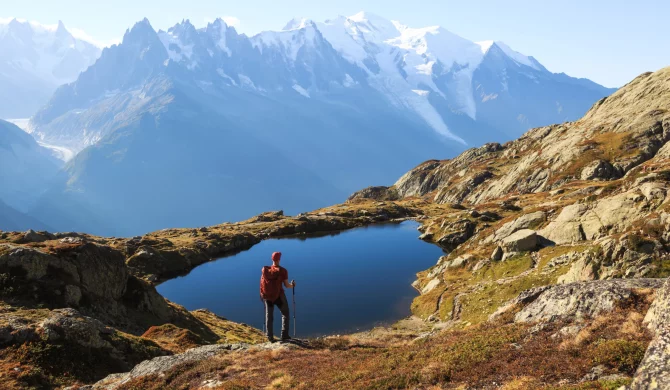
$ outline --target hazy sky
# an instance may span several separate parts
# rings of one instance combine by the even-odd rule
[[[301,16],[320,21],[340,15],[353,15],[362,9],[413,27],[440,25],[457,34],[472,40],[501,40],[522,53],[533,56],[553,72],[563,72],[576,77],[586,77],[609,87],[620,86],[644,71],[653,71],[670,64],[670,32],[667,28],[670,0],[441,0],[340,0],[336,1],[304,0],[117,0],[110,1],[53,0],[0,0],[0,18],[18,17],[50,24],[62,20],[67,27],[81,29],[99,42],[108,42],[120,39],[126,29],[146,16],[156,29],[166,29],[182,19],[190,19],[193,24],[199,27],[218,17],[226,17],[241,32],[252,35],[262,30],[281,29],[292,17]]]

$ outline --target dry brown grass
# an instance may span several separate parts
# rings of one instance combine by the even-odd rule
[[[246,388],[293,388],[324,389],[339,388],[362,389],[427,388],[481,388],[495,383],[505,389],[564,388],[556,385],[561,381],[567,381],[575,389],[606,389],[609,384],[597,382],[576,385],[595,365],[604,364],[608,373],[630,373],[650,339],[641,326],[640,306],[633,305],[587,323],[587,330],[577,343],[551,336],[568,323],[554,323],[539,331],[530,332],[531,326],[512,324],[486,324],[461,330],[449,330],[432,337],[415,341],[380,342],[368,341],[354,337],[331,337],[312,343],[312,349],[234,352],[214,359],[175,368],[162,377],[140,378],[125,385],[121,389],[160,388],[188,389],[198,387],[204,380],[213,379],[222,380],[221,389]]]
[[[165,349],[175,353],[183,352],[186,350],[197,346],[206,344],[203,339],[189,330],[180,328],[171,324],[167,324],[159,326],[151,326],[141,337],[152,340]]]

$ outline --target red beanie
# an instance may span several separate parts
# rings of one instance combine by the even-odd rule
[[[274,252],[271,257],[274,262],[279,261],[281,258],[281,252]]]

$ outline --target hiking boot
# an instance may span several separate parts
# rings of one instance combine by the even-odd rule
[[[284,336],[281,338],[281,342],[288,342],[292,340],[293,339],[289,336]]]
[[[274,343],[276,341],[274,337],[268,337],[267,340],[270,343]]]

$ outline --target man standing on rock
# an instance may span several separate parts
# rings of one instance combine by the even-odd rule
[[[260,285],[260,294],[265,306],[265,318],[266,334],[269,341],[274,342],[273,330],[274,306],[277,305],[282,315],[282,323],[281,340],[286,341],[290,340],[289,331],[290,318],[289,317],[289,304],[284,291],[284,287],[292,289],[295,285],[295,281],[288,282],[288,271],[279,265],[281,258],[281,252],[273,252],[272,257],[273,266],[263,266],[262,271]]]

